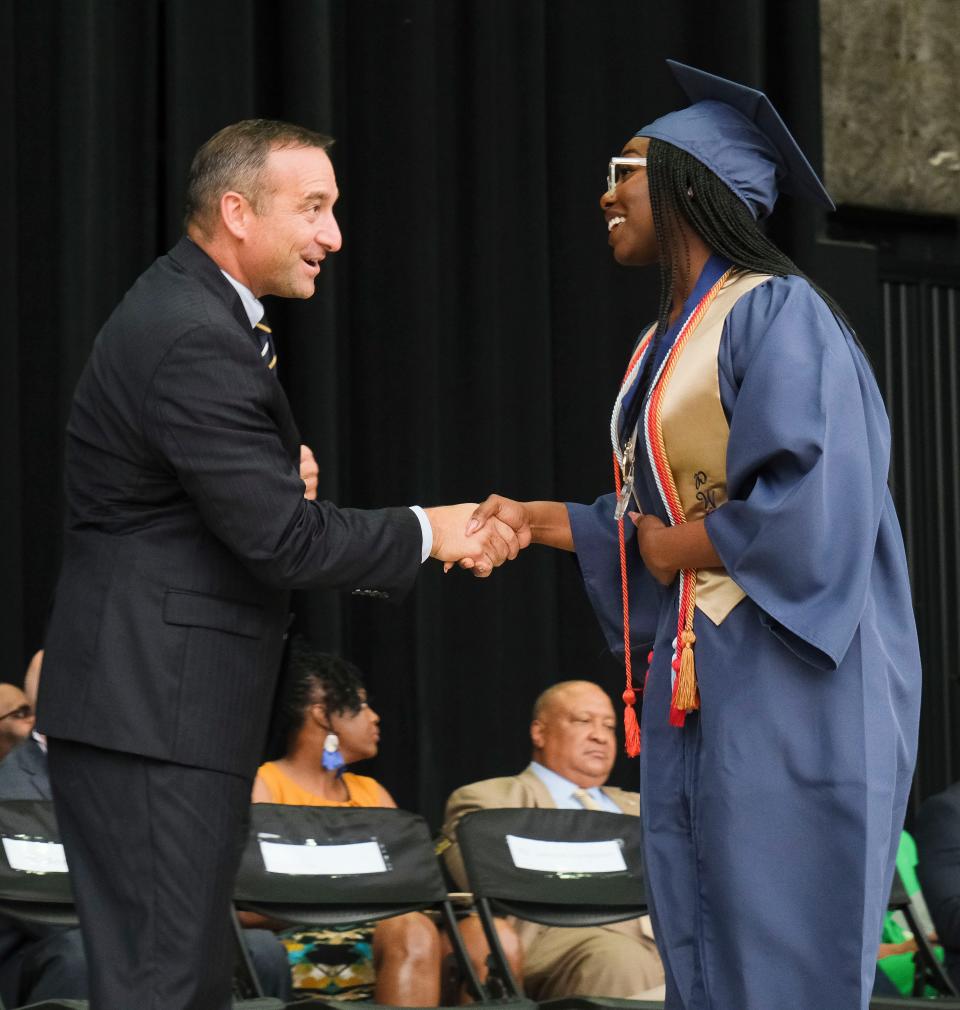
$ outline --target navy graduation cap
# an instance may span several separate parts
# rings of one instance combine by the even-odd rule
[[[835,205],[782,119],[763,92],[672,60],[666,60],[674,76],[693,104],[685,109],[667,114],[637,132],[636,136],[660,139],[687,152],[716,174],[748,207],[756,219],[770,215],[780,191],[804,198],[832,210]]]

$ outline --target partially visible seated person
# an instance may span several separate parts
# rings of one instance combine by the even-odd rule
[[[21,688],[9,683],[0,683],[0,761],[6,758],[9,753],[29,738],[35,724],[34,708]]]
[[[46,762],[46,739],[35,728],[35,710],[43,653],[42,648],[34,654],[29,663],[24,679],[22,709],[30,712],[29,718],[22,721],[29,727],[25,737],[0,763],[0,799],[11,800],[52,799]],[[4,687],[10,685],[0,685],[0,691]]]
[[[593,809],[638,816],[640,795],[605,785],[616,758],[616,716],[610,699],[600,687],[588,681],[565,681],[548,688],[535,702],[530,730],[533,749],[531,764],[517,775],[486,780],[461,787],[448,798],[443,834],[447,869],[459,888],[469,889],[456,838],[456,825],[462,817],[475,809],[511,807]],[[663,996],[664,971],[653,938],[648,915],[630,922],[587,928],[549,927],[521,920],[510,920],[521,940],[525,993],[537,1000],[574,995],[634,998]],[[477,917],[460,924],[474,961],[487,949]]]
[[[888,911],[884,916],[878,955],[878,967],[873,994],[910,997],[913,990],[916,969],[914,954],[918,949],[918,944],[901,912]],[[926,935],[935,943],[937,939],[917,876],[917,848],[913,837],[905,830],[901,833],[896,860],[896,867],[915,914]],[[934,950],[942,959],[942,950],[934,946]],[[935,990],[927,994],[934,997]]]
[[[338,657],[317,652],[302,639],[294,638],[289,651],[286,691],[281,713],[286,723],[286,752],[282,758],[261,765],[253,786],[252,801],[309,806],[361,807],[397,807],[389,792],[374,779],[344,770],[348,765],[377,755],[380,719],[367,702],[359,671],[354,665]],[[279,932],[292,966],[294,989],[318,991],[339,998],[361,998],[372,996],[378,1003],[397,1006],[436,1006],[440,995],[441,945],[437,927],[419,911],[357,927],[301,926]],[[267,922],[253,912],[240,913],[243,924]]]
[[[86,960],[79,928],[59,925],[22,922],[0,916],[0,1005],[15,1007],[55,1000],[84,1000],[88,998]],[[45,737],[32,729],[31,734],[0,763],[0,803],[10,800],[52,800]],[[284,950],[272,933],[261,929],[244,930],[244,936],[251,959],[266,994],[286,1002],[292,997]],[[35,708],[43,657],[42,649],[31,658],[24,680],[26,703],[31,709]]]
[[[917,848],[917,876],[938,940],[944,951],[944,966],[955,987],[960,991],[960,783],[955,783],[944,791],[926,798],[915,819],[913,833]]]

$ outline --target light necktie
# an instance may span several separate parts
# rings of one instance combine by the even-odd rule
[[[585,809],[595,811],[603,811],[602,807],[589,793],[586,789],[579,788],[574,791],[572,795],[581,805]]]
[[[260,331],[260,335],[264,342],[261,351],[261,356],[265,361],[269,369],[275,369],[277,361],[277,357],[273,340],[272,329],[267,323],[265,319],[255,324],[255,329]]]

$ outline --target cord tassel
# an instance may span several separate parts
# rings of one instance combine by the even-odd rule
[[[641,734],[635,707],[636,696],[633,688],[628,688],[623,692],[622,697],[625,706],[624,711],[625,748],[628,757],[635,757],[639,755],[641,748]]]
[[[644,415],[645,442],[652,470],[670,525],[675,527],[688,521],[667,454],[663,433],[662,408],[664,395],[678,360],[690,335],[696,328],[732,274],[728,269],[703,297],[681,328],[653,380]],[[701,707],[695,669],[693,647],[696,638],[692,630],[696,603],[696,569],[681,570],[677,620],[678,632],[671,665],[674,679],[669,710],[669,724],[676,727],[684,727],[687,711]]]
[[[701,707],[695,668],[693,646],[696,641],[696,637],[692,630],[684,630],[681,637],[682,645],[680,660],[680,666],[675,687],[673,707],[684,712]]]

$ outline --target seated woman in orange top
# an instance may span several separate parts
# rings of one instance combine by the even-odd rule
[[[370,708],[357,667],[339,657],[318,653],[296,638],[290,648],[287,695],[281,712],[287,724],[285,756],[261,765],[254,783],[252,801],[308,806],[397,807],[387,790],[372,778],[343,771],[346,765],[377,755],[380,717]],[[294,987],[349,999],[372,994],[377,1003],[398,1006],[435,1006],[439,1002],[441,946],[437,928],[423,913],[411,913],[348,930],[320,926],[310,930],[290,930],[281,934],[292,964]]]

